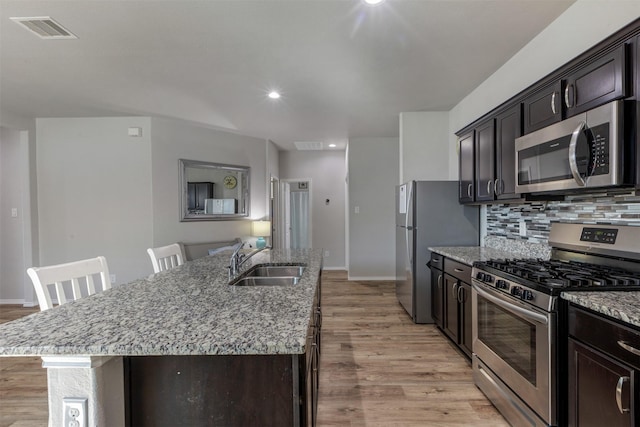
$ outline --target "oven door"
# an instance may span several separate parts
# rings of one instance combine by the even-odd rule
[[[500,390],[501,394],[509,393],[509,389],[549,425],[555,425],[556,420],[555,371],[555,345],[551,344],[555,338],[555,330],[556,314],[536,309],[473,279],[472,299],[473,303],[473,354],[500,380],[495,382],[500,388],[506,385],[508,389]],[[527,407],[521,406],[520,412],[526,411]]]

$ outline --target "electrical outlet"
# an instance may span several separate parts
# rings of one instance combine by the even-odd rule
[[[110,278],[111,284],[115,284],[116,282],[116,274],[110,274]]]
[[[522,221],[519,221],[519,232],[520,236],[525,237],[527,236],[527,228],[526,223],[524,220],[520,220]]]
[[[71,398],[67,397],[63,399],[63,427],[87,427],[88,423],[87,416],[87,398]]]

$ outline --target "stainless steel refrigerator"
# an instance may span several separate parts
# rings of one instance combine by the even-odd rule
[[[431,275],[426,263],[430,260],[431,252],[426,248],[436,246],[476,246],[479,242],[479,208],[475,206],[461,205],[458,201],[458,181],[412,181],[396,187],[396,294],[399,301],[415,323],[433,323],[431,296]]]

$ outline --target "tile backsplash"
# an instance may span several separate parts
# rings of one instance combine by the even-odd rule
[[[629,192],[609,195],[597,194],[567,196],[564,201],[534,202],[524,202],[516,204],[496,204],[488,205],[486,209],[486,233],[485,244],[493,246],[498,238],[519,241],[524,244],[530,243],[547,245],[551,222],[567,222],[591,224],[615,224],[640,226],[640,195],[633,191]]]

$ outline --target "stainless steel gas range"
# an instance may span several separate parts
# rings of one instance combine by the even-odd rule
[[[521,259],[495,260],[475,263],[473,269],[473,373],[475,382],[513,426],[555,426],[566,424],[566,379],[566,310],[567,304],[559,298],[562,291],[629,290],[640,290],[640,227],[553,223],[549,239],[552,250],[551,260]]]

